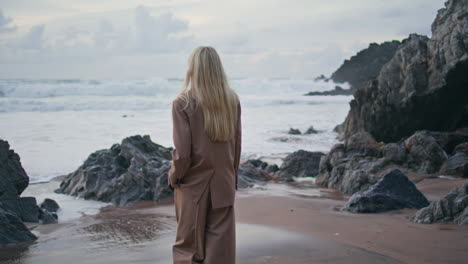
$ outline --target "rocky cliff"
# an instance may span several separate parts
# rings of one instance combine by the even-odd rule
[[[383,65],[387,63],[394,55],[400,44],[400,41],[390,41],[379,44],[375,43],[371,43],[368,48],[362,50],[348,60],[345,60],[341,66],[332,74],[331,79],[336,83],[341,83],[348,82],[351,86],[351,90],[355,90],[365,86],[366,82],[377,77]]]
[[[419,130],[452,131],[458,128],[468,126],[468,79],[466,74],[468,70],[468,0],[450,0],[445,3],[446,7],[438,11],[437,16],[432,25],[432,38],[412,34],[400,44],[392,59],[382,67],[377,78],[369,82],[362,88],[355,91],[354,98],[350,103],[350,110],[340,130],[340,138],[347,138],[360,131],[366,131],[370,133],[379,141],[394,142]]]

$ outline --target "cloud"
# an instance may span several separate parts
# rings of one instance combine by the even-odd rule
[[[16,26],[11,26],[11,22],[14,20],[4,15],[2,10],[0,8],[0,33],[4,33],[15,32],[17,28]]]
[[[138,6],[135,10],[135,24],[136,28],[135,35],[135,43],[134,50],[137,52],[146,52],[155,53],[177,51],[184,47],[184,46],[191,39],[187,37],[177,37],[176,34],[187,31],[188,27],[188,23],[175,17],[172,13],[167,12],[155,17],[150,14],[149,9],[144,6]]]
[[[27,33],[11,42],[10,45],[17,49],[36,50],[43,48],[44,40],[44,32],[45,26],[41,24],[42,25],[37,25],[32,27]]]

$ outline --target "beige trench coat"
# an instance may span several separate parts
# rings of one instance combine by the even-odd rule
[[[173,100],[172,107],[173,129],[173,139],[175,147],[172,152],[172,160],[168,180],[168,184],[176,188],[183,185],[185,193],[189,193],[195,201],[199,200],[208,184],[210,185],[211,195],[211,204],[213,209],[233,205],[237,188],[237,173],[240,160],[242,131],[241,124],[241,107],[239,102],[238,107],[238,118],[236,136],[229,141],[225,142],[215,142],[211,141],[204,131],[203,114],[201,108],[193,109],[184,109],[185,103],[180,98]]]
[[[175,148],[172,152],[172,161],[168,179],[168,184],[174,188],[174,196],[177,224],[176,242],[173,246],[173,264],[182,264],[202,263],[207,264],[235,264],[235,226],[234,201],[237,188],[237,173],[239,165],[241,146],[241,111],[240,102],[238,106],[238,118],[236,134],[229,142],[212,142],[204,132],[202,109],[184,109],[185,103],[179,99],[175,99],[172,105],[173,131],[173,137]]]

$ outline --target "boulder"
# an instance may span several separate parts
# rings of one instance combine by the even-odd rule
[[[451,175],[455,176],[468,178],[468,154],[467,154],[463,152],[457,152],[457,153],[449,158],[448,159],[442,167],[440,171],[442,174]]]
[[[437,172],[448,157],[445,152],[433,137],[428,135],[424,133],[417,132],[411,136],[404,141],[404,145],[407,149],[408,153],[407,157],[408,167],[414,168],[417,172],[422,173],[433,173]]]
[[[120,144],[115,144],[109,149],[100,150],[91,154],[77,170],[67,175],[62,181],[59,188],[54,191],[57,193],[62,193],[89,199],[107,202],[110,202],[116,205],[126,205],[134,201],[147,200],[153,200],[158,201],[171,196],[172,192],[167,183],[168,172],[170,167],[171,149],[166,148],[151,141],[149,136],[143,136],[138,135],[124,138]]]
[[[295,135],[300,135],[301,133],[299,129],[290,128],[290,129],[288,133],[288,134]]]
[[[60,207],[56,201],[54,200],[49,198],[45,198],[43,202],[40,204],[40,208],[43,209],[44,209],[50,212],[57,212]]]
[[[316,134],[320,132],[316,130],[316,128],[315,130],[313,126],[310,126],[306,131],[304,134]]]
[[[324,153],[320,152],[311,152],[303,150],[299,150],[290,154],[284,159],[282,164],[279,169],[275,174],[276,175],[282,178],[285,178],[290,180],[294,177],[316,177],[319,172],[319,166],[320,160]]]
[[[417,211],[415,215],[411,219],[413,222],[425,224],[430,224],[436,222],[452,222],[456,224],[463,225],[468,225],[468,182],[462,185],[451,190],[446,196],[439,200],[433,202],[428,206]]]
[[[340,138],[347,138],[360,131],[366,131],[373,135],[376,140],[387,142],[396,142],[418,130],[445,131],[453,131],[459,128],[468,126],[468,112],[466,108],[468,101],[468,79],[465,74],[468,70],[468,20],[466,16],[468,9],[467,1],[453,0],[448,0],[445,7],[439,11],[432,25],[432,38],[412,34],[400,44],[394,55],[382,68],[376,78],[354,92],[354,98],[350,103],[350,110],[344,122]]]
[[[56,214],[57,213],[50,212],[44,209],[40,210],[39,219],[40,217],[40,223],[45,224],[51,224],[56,223],[58,222],[58,218]]]
[[[21,164],[19,155],[10,149],[8,142],[0,139],[0,200],[17,198],[25,190],[29,183],[29,178],[26,173]]]
[[[35,197],[19,197],[14,199],[2,200],[0,202],[0,208],[6,211],[16,214],[22,221],[27,222],[39,222],[39,216],[41,210],[37,204]]]
[[[32,241],[36,240],[37,238],[34,234],[30,232],[28,228],[21,222],[21,219],[11,212],[5,211],[0,208],[0,245],[8,245]]]
[[[463,153],[468,154],[468,142],[464,142],[464,143],[459,144],[455,147],[453,151],[454,153],[454,154],[459,152]]]
[[[400,44],[400,41],[392,41],[379,44],[375,43],[371,43],[368,48],[362,50],[348,60],[345,60],[343,64],[332,74],[331,79],[337,83],[342,83],[346,82],[350,84],[352,91],[362,88],[366,83],[369,80],[376,78],[384,64],[386,64],[394,55]]]
[[[420,208],[430,205],[426,198],[406,176],[398,169],[394,169],[384,174],[383,177],[368,189],[364,191],[359,191],[352,196],[345,205],[343,209],[344,210],[356,213],[375,213],[406,208]]]
[[[364,132],[359,132],[346,139],[344,143],[337,144],[321,159],[319,167],[319,175],[315,181],[318,186],[337,189],[346,194],[354,194],[355,192],[365,190],[378,181],[386,170],[390,168],[398,168],[402,170],[422,174],[428,174],[437,173],[448,157],[436,139],[424,131],[417,131],[414,135],[395,143],[384,144],[375,140],[370,133]],[[441,139],[445,136],[439,135]]]
[[[263,184],[267,182],[269,180],[273,177],[259,166],[255,166],[255,163],[251,162],[245,162],[241,164],[240,165],[238,171],[238,188],[246,188],[251,187],[255,184]]]

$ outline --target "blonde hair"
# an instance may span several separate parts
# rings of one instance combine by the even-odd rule
[[[237,120],[237,105],[239,101],[238,96],[234,90],[230,88],[219,55],[213,47],[205,46],[201,46],[194,50],[189,59],[188,68],[185,79],[183,88],[178,97],[182,98],[185,102],[187,108],[191,102],[195,104],[195,108],[200,106],[202,110],[204,118],[204,129],[209,138],[214,141],[228,141],[235,135]]]

